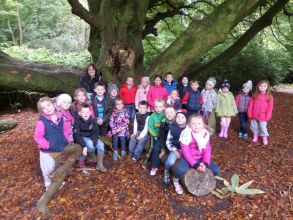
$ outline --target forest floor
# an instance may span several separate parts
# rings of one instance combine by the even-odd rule
[[[229,179],[233,174],[237,174],[240,178],[241,183],[254,180],[251,187],[263,190],[265,194],[245,196],[241,195],[234,195],[226,199],[221,200],[210,194],[204,197],[198,198],[186,192],[181,197],[176,194],[173,186],[165,187],[162,183],[163,167],[159,171],[159,176],[149,177],[149,170],[142,169],[138,163],[134,163],[130,158],[113,162],[111,158],[112,151],[107,152],[105,163],[109,170],[106,174],[95,171],[90,171],[90,175],[86,176],[76,169],[72,169],[66,179],[66,184],[49,203],[49,213],[42,214],[36,210],[36,203],[44,191],[42,175],[39,166],[39,156],[38,149],[33,139],[34,126],[38,118],[38,114],[30,110],[26,110],[16,114],[6,113],[1,115],[0,119],[12,117],[19,121],[19,125],[11,131],[0,134],[0,219],[137,219],[293,219],[293,192],[292,188],[293,180],[293,95],[286,93],[274,93],[275,101],[275,106],[272,119],[269,123],[268,128],[270,135],[269,144],[266,148],[259,143],[255,144],[248,140],[241,140],[237,138],[237,132],[239,125],[237,117],[233,118],[229,139],[224,140],[215,135],[212,139],[213,153],[213,158],[222,168],[221,176]]]

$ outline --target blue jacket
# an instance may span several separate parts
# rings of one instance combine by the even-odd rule
[[[177,85],[176,81],[173,80],[171,83],[171,85],[165,80],[164,79],[164,84],[167,90],[168,94],[170,94],[170,93],[173,89],[177,89]]]

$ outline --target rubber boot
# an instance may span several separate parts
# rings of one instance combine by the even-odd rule
[[[265,137],[262,137],[263,145],[267,146],[268,144],[268,140],[267,136],[263,136]]]
[[[97,161],[97,157],[95,152],[88,152],[87,155],[87,163],[92,166],[94,166],[94,163],[95,165]]]
[[[224,133],[225,127],[223,126],[221,126],[221,130],[219,134],[219,137],[224,137]]]
[[[107,172],[107,170],[104,166],[103,163],[104,153],[99,153],[98,151],[97,156],[97,162],[96,169],[102,172]]]
[[[258,140],[258,134],[253,134],[253,140],[252,140],[255,144]]]

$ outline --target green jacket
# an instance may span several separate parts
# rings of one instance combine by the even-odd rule
[[[165,117],[165,111],[164,111],[160,114],[156,113],[158,112],[153,112],[148,121],[149,131],[149,132],[151,135],[151,136],[155,137],[159,136],[160,126],[161,122]]]
[[[228,94],[224,95],[224,94],[220,92],[217,96],[217,101],[216,112],[217,116],[222,117],[227,117],[234,116],[238,113],[235,100],[233,95],[230,91]]]

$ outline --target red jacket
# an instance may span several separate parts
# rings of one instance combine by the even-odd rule
[[[120,91],[119,95],[120,97],[123,101],[125,105],[134,104],[135,104],[135,98],[137,89],[136,85],[133,84],[131,88],[129,89],[127,84],[125,83],[124,83]]]
[[[249,118],[255,120],[262,121],[266,121],[266,122],[270,120],[272,116],[273,106],[273,98],[270,100],[268,100],[267,95],[266,93],[260,93],[256,98],[252,98],[250,101],[247,113]]]

